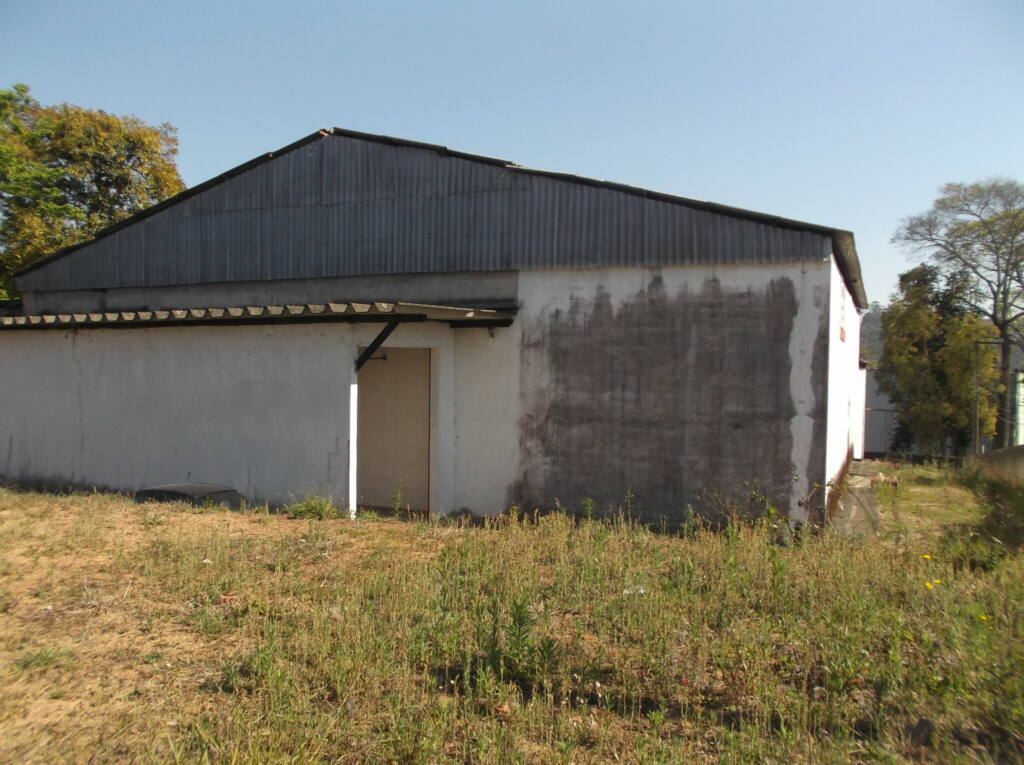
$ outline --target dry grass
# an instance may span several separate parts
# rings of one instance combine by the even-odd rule
[[[784,540],[770,522],[669,538],[626,523],[578,522],[557,513],[527,524],[507,520],[481,529],[381,521],[309,520],[172,505],[142,505],[105,495],[58,496],[0,491],[0,761],[423,762],[792,761],[1003,761],[1021,758],[1024,720],[1022,692],[1024,560],[1010,541],[995,554],[984,532],[965,545],[966,524],[983,529],[991,501],[935,470],[913,469],[884,498],[888,527],[882,540],[849,541],[826,535]]]

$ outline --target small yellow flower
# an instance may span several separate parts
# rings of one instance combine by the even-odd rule
[[[929,554],[926,554],[922,555],[922,557],[923,559],[928,560],[932,559],[932,556]]]
[[[931,589],[933,588],[933,584],[930,582],[925,582],[924,585],[926,588]]]
[[[932,579],[933,583],[937,584],[941,584],[943,580],[939,579]]]
[[[989,616],[985,615],[980,615],[979,618],[982,621],[987,621],[991,618]]]

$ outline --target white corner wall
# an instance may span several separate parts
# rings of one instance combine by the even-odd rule
[[[860,315],[835,260],[832,256],[830,268],[828,402],[828,434],[826,450],[826,480],[831,481],[838,477],[851,453],[855,457],[863,454],[865,376],[859,366]]]
[[[0,477],[18,481],[43,481],[131,490],[148,485],[185,481],[225,483],[238,489],[253,501],[283,503],[308,493],[327,493],[340,503],[347,502],[350,383],[356,350],[349,336],[338,325],[306,324],[301,325],[122,329],[9,331],[0,333]]]

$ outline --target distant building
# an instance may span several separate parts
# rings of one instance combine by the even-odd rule
[[[879,388],[876,369],[869,367],[866,371],[866,393],[864,455],[869,458],[888,457],[894,453],[893,446],[898,426],[898,408]],[[1011,353],[1010,365],[1011,373],[1009,382],[1010,396],[1010,421],[1011,445],[1024,444],[1024,371],[1024,354],[1015,346]],[[881,357],[882,349],[881,318],[882,307],[874,302],[863,316],[861,326],[861,356],[874,364]],[[979,446],[981,452],[990,452],[993,447],[993,438],[983,437]],[[912,445],[908,450],[905,446],[903,451],[918,457],[931,456]]]
[[[436,146],[336,129],[321,131],[214,178],[19,273],[23,315],[0,317],[0,472],[5,479],[133,489],[139,486],[189,480],[231,484],[255,500],[278,503],[315,491],[353,505],[407,504],[437,512],[496,513],[510,506],[578,508],[590,497],[599,510],[624,504],[645,521],[678,520],[715,497],[745,501],[754,490],[795,519],[821,519],[830,482],[840,475],[863,441],[863,377],[858,368],[860,310],[867,306],[852,234],[845,231],[457,152]]]
[[[869,368],[866,372],[866,395],[864,457],[874,458],[890,455],[898,424],[895,406],[878,387],[875,370]]]

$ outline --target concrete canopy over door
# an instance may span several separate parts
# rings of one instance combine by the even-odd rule
[[[377,351],[359,371],[357,458],[357,481],[358,505],[364,507],[399,507],[422,511],[430,510],[430,403],[431,351],[426,348],[399,348],[385,346]]]

